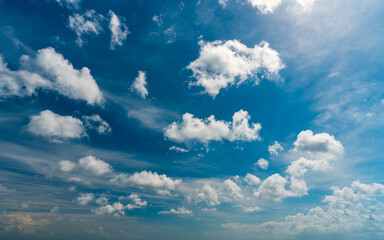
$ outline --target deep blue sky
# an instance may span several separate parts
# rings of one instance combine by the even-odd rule
[[[278,239],[370,239],[382,239],[384,232],[383,194],[384,116],[383,70],[384,62],[384,4],[380,1],[282,0],[273,5],[267,0],[132,1],[47,0],[0,0],[0,147],[0,239]],[[211,84],[224,84],[215,92]]]

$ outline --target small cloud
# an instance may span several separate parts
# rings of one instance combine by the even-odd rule
[[[261,158],[254,164],[260,167],[261,169],[266,170],[268,169],[269,165],[269,161],[263,158]]]

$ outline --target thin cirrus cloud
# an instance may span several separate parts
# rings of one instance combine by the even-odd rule
[[[49,110],[44,110],[38,114],[30,116],[30,121],[27,126],[27,130],[34,135],[46,138],[51,141],[59,143],[66,140],[77,139],[87,136],[86,130],[96,130],[98,134],[107,134],[111,132],[111,127],[110,129],[109,124],[98,115],[87,116],[83,116],[83,121],[77,118],[70,116],[62,116],[55,113]]]
[[[243,44],[237,40],[206,42],[199,40],[200,50],[199,57],[188,65],[187,69],[191,70],[196,81],[189,84],[203,87],[206,93],[213,97],[217,96],[222,88],[224,89],[231,85],[238,85],[243,83],[247,80],[252,79],[257,85],[260,81],[260,78],[265,78],[273,81],[277,79],[279,71],[285,67],[277,51],[269,47],[269,43],[263,42],[250,48]]]
[[[21,69],[14,71],[9,69],[4,61],[0,57],[0,76],[2,80],[0,83],[0,97],[11,97],[15,96],[22,97],[34,95],[38,89],[45,89],[54,91],[74,100],[82,100],[91,105],[101,105],[104,101],[103,96],[95,80],[86,66],[79,70],[75,69],[72,64],[53,48],[49,47],[38,51],[35,57],[25,55],[20,58]]]
[[[97,14],[94,10],[90,10],[82,14],[75,13],[73,16],[69,16],[69,27],[76,33],[77,37],[76,43],[81,47],[84,43],[83,36],[86,35],[99,35],[103,30],[101,26],[101,21],[105,20],[104,19],[103,15]]]
[[[122,46],[123,42],[126,38],[129,33],[128,28],[122,21],[123,19],[119,18],[111,9],[109,12],[110,17],[109,28],[112,34],[111,39],[111,43],[110,47],[113,51],[115,49],[116,45],[121,46]]]
[[[224,140],[233,141],[251,141],[260,140],[259,133],[261,126],[259,123],[249,123],[250,117],[247,111],[241,110],[233,114],[232,122],[218,120],[212,115],[206,119],[195,118],[192,114],[186,112],[183,116],[183,119],[181,123],[174,122],[164,129],[164,135],[169,139],[176,142],[185,143],[193,141],[197,141],[203,143],[207,143],[211,141],[220,141]]]

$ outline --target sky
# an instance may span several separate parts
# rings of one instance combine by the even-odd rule
[[[116,0],[102,1],[80,0],[0,0],[0,239],[173,239],[200,240],[221,239],[285,239],[289,240],[314,239],[347,240],[360,239],[375,240],[384,238],[384,91],[384,2],[377,0],[208,0],[174,1]]]

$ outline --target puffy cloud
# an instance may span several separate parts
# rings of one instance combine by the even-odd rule
[[[139,71],[137,76],[131,87],[131,91],[133,91],[137,93],[140,96],[145,99],[148,94],[146,78],[146,73],[142,71]]]
[[[130,194],[132,195],[128,196],[128,200],[129,199],[134,203],[128,204],[127,204],[126,208],[129,210],[137,208],[142,208],[147,206],[147,202],[142,200],[141,199],[138,194]]]
[[[227,6],[227,4],[228,0],[218,0],[218,3],[224,8],[228,7]]]
[[[84,129],[82,122],[78,119],[70,116],[61,116],[52,112],[49,110],[45,110],[36,115],[31,116],[29,124],[27,126],[28,131],[35,135],[41,136],[50,139],[51,141],[60,142],[67,139],[73,139],[80,138],[86,135]]]
[[[263,158],[260,158],[255,164],[261,168],[262,169],[267,170],[269,166],[269,161]]]
[[[102,196],[103,197],[99,197],[96,199],[96,203],[99,205],[106,205],[108,203],[108,199],[106,197]]]
[[[111,180],[111,182],[121,184],[127,184],[132,186],[141,188],[145,189],[154,190],[161,194],[169,194],[171,190],[175,190],[177,186],[181,183],[181,179],[177,179],[173,180],[173,179],[168,177],[164,174],[159,175],[155,172],[147,171],[143,171],[141,172],[137,172],[130,176],[124,174],[120,174]]]
[[[193,215],[193,212],[192,211],[187,209],[184,207],[180,207],[176,209],[171,209],[168,211],[162,211],[158,213],[160,214],[168,214],[185,215]]]
[[[244,178],[244,180],[248,185],[252,186],[255,185],[259,185],[261,181],[260,180],[259,178],[254,175],[253,175],[249,173],[248,172]]]
[[[285,189],[285,186],[287,182],[287,180],[278,174],[273,174],[275,175],[272,175],[262,182],[258,190],[258,192],[255,192],[255,196],[260,196],[266,199],[271,200],[275,202],[279,202],[284,198],[288,196],[289,196],[289,192]]]
[[[112,51],[114,49],[116,45],[122,46],[123,43],[122,43],[126,38],[129,33],[127,26],[123,23],[121,23],[121,21],[117,15],[111,10],[109,10],[110,19],[109,28],[112,33],[111,42],[111,47]]]
[[[272,145],[268,146],[268,150],[270,154],[270,155],[274,155],[278,156],[279,155],[279,151],[283,151],[284,149],[276,140],[273,145],[272,143]]]
[[[65,161],[60,161],[58,164],[61,171],[65,172],[69,172],[71,171],[75,168],[76,164],[67,160],[63,160]]]
[[[203,188],[197,190],[196,201],[197,203],[201,202],[205,202],[208,206],[214,206],[220,204],[220,202],[218,198],[218,195],[215,189],[208,184],[204,184]]]
[[[125,214],[124,209],[125,211],[125,206],[119,202],[116,202],[112,204],[113,205],[107,204],[96,209],[91,210],[96,214],[99,215],[109,215],[120,216],[124,216]]]
[[[219,120],[215,120],[215,118],[212,114],[208,119],[204,120],[196,118],[190,113],[185,113],[183,116],[183,121],[179,124],[174,122],[164,129],[164,135],[168,138],[177,142],[187,142],[195,140],[205,143],[212,141],[220,141],[224,139],[231,141],[251,141],[260,140],[259,133],[261,125],[257,123],[253,123],[250,127],[249,121],[250,117],[247,111],[240,110],[233,115],[233,122],[228,122]]]
[[[77,100],[84,100],[90,105],[101,104],[104,100],[96,82],[93,78],[88,68],[84,67],[80,70],[76,70],[70,62],[52,48],[49,47],[44,49],[39,50],[34,58],[25,55],[20,58],[21,70],[13,71],[8,69],[2,58],[0,58],[0,77],[3,81],[0,81],[0,97],[22,96],[30,96],[36,93],[36,89],[46,89],[55,91],[69,98]]]
[[[77,202],[81,205],[85,205],[94,200],[94,194],[90,193],[85,194],[81,193],[80,192],[80,196],[77,198]]]
[[[98,115],[96,114],[89,116],[83,116],[83,120],[84,126],[88,129],[96,130],[98,134],[107,134],[111,133],[112,130],[108,123]]]
[[[112,167],[107,163],[101,160],[97,159],[93,156],[89,156],[79,159],[79,165],[86,170],[96,175],[102,175],[108,173],[112,171]]]
[[[287,169],[287,173],[295,177],[300,177],[304,175],[308,170],[321,171],[323,171],[329,169],[330,165],[329,161],[325,160],[309,160],[303,157],[302,157],[297,160],[293,161],[288,167]]]
[[[173,146],[169,148],[169,150],[177,152],[189,152],[189,150],[188,149],[180,148],[182,147]]]
[[[236,183],[229,179],[228,179],[224,181],[224,184],[227,190],[229,190],[231,196],[232,196],[237,199],[243,198],[244,197],[242,193],[241,194],[241,189]]]
[[[82,46],[84,42],[83,41],[82,36],[85,35],[98,35],[103,31],[101,26],[100,25],[100,21],[104,19],[103,15],[97,14],[96,14],[94,10],[89,10],[83,14],[79,14],[75,13],[73,16],[69,16],[69,27],[76,33],[77,37],[76,43],[80,46]]]
[[[264,14],[273,13],[275,9],[281,5],[283,1],[284,0],[247,0],[248,3],[252,5],[251,6],[256,8],[259,9],[260,12]]]
[[[261,208],[257,207],[248,207],[240,205],[237,207],[241,207],[245,212],[250,213],[261,211]]]
[[[260,45],[256,45],[252,48],[249,48],[237,40],[206,42],[201,40],[199,44],[201,48],[199,58],[189,64],[187,68],[193,71],[193,75],[197,81],[190,84],[203,87],[208,94],[214,97],[218,94],[220,90],[234,84],[240,84],[244,82],[248,79],[252,79],[258,84],[260,80],[258,74],[261,78],[265,78],[272,80],[276,79],[278,72],[285,67],[281,60],[277,51],[269,47],[268,42],[261,42]]]

